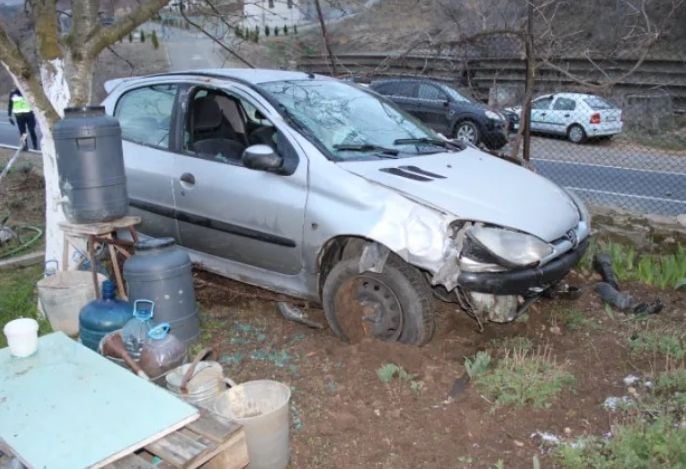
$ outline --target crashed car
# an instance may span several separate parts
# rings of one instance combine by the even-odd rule
[[[591,220],[582,202],[574,195],[533,172],[483,152],[469,144],[444,139],[376,93],[331,78],[291,71],[217,69],[122,79],[107,82],[106,110],[120,120],[131,211],[144,219],[139,231],[150,236],[173,236],[203,268],[233,279],[321,303],[332,331],[343,339],[357,340],[366,336],[418,345],[429,342],[435,329],[433,296],[458,303],[473,316],[499,322],[512,321],[528,303],[561,280],[583,255],[588,243]]]

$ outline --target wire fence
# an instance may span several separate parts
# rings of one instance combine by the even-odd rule
[[[561,185],[574,191],[590,204],[635,212],[668,215],[686,214],[686,60],[668,57],[656,58],[655,54],[633,57],[618,57],[611,54],[595,57],[579,54],[567,56],[537,54],[528,61],[521,45],[510,37],[488,37],[456,51],[428,51],[399,54],[340,54],[335,57],[339,77],[367,84],[437,130],[451,137],[473,139],[490,151],[520,158],[527,156],[536,171]],[[330,64],[324,55],[302,56],[298,68],[311,72],[331,74]],[[523,130],[526,102],[530,102],[530,133]],[[462,96],[485,107],[476,106],[463,100]],[[496,131],[501,131],[507,137],[501,142]],[[531,74],[527,93],[527,74]],[[486,114],[487,108],[498,115]]]

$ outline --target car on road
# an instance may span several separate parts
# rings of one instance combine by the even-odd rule
[[[437,132],[449,137],[459,139],[475,145],[482,143],[489,149],[494,150],[500,149],[507,143],[508,123],[504,115],[477,102],[447,84],[425,79],[402,78],[398,79],[386,79],[374,81],[369,86],[372,90],[389,98],[400,108],[413,115]]]
[[[622,131],[622,111],[614,105],[603,98],[596,95],[577,93],[557,93],[538,97],[532,101],[531,120],[531,130],[535,133],[565,136],[573,143],[581,143],[593,138],[611,138]],[[507,109],[511,112],[521,115],[521,107]],[[519,123],[514,127],[518,128]]]
[[[155,237],[172,236],[203,268],[240,281],[321,303],[332,331],[343,339],[357,340],[365,336],[419,345],[426,343],[434,332],[434,296],[459,303],[473,315],[501,322],[511,321],[536,297],[561,280],[585,252],[590,231],[590,218],[580,199],[537,174],[464,143],[444,139],[382,97],[363,88],[326,77],[299,72],[246,69],[212,69],[108,81],[105,109],[120,121],[131,213],[142,217],[141,233]]]

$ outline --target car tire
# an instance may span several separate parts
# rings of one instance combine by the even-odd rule
[[[387,341],[395,341],[419,346],[431,341],[435,328],[432,292],[423,274],[392,253],[385,264],[381,273],[369,272],[359,273],[359,258],[355,257],[342,260],[335,265],[326,277],[322,292],[322,302],[327,320],[334,334],[345,341],[358,342],[366,337],[372,337]]]
[[[464,120],[455,124],[453,134],[453,138],[461,140],[466,141],[471,144],[476,146],[480,141],[480,133],[478,125],[474,122],[470,120]]]
[[[580,144],[585,142],[587,138],[586,134],[582,126],[578,124],[572,124],[568,129],[567,134],[567,138],[573,143]]]

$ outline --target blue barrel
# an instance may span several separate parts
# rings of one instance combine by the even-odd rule
[[[106,115],[104,107],[94,106],[79,108],[67,108],[63,119],[54,125],[52,130],[57,156],[60,189],[67,200],[64,206],[65,216],[70,223],[95,223],[111,221],[124,216],[128,213],[128,198],[123,156],[120,125],[116,119]]]
[[[198,315],[192,277],[192,266],[190,258],[187,253],[177,248],[173,238],[160,238],[141,241],[135,244],[135,254],[124,262],[123,272],[127,283],[129,300],[148,299],[154,301],[155,306],[154,323],[169,322],[174,335],[187,346],[197,339],[200,332]]]
[[[107,280],[102,283],[102,299],[91,301],[82,308],[79,315],[79,333],[81,341],[86,347],[97,351],[100,340],[108,333],[122,328],[132,317],[133,306],[129,303],[115,298],[115,286],[111,281]]]

